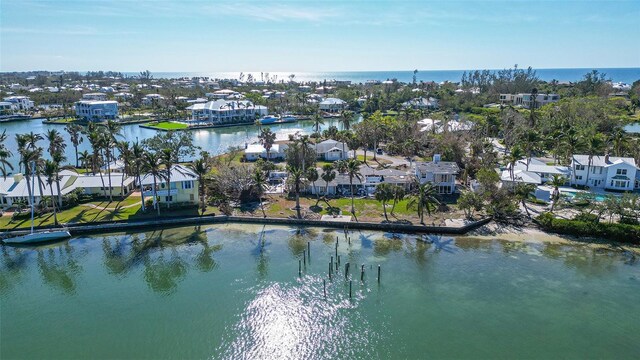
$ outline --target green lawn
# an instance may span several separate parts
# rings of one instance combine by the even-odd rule
[[[168,121],[165,121],[161,122],[154,122],[146,123],[143,125],[148,126],[154,128],[165,130],[180,130],[187,129],[188,125],[181,123]]]

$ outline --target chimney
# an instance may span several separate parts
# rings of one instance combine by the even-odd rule
[[[607,164],[609,163],[609,159],[610,155],[607,153],[605,156],[605,163]]]
[[[441,155],[439,154],[434,154],[433,158],[433,162],[435,163],[439,163],[441,159]]]
[[[13,178],[15,183],[19,183],[23,178],[24,180],[24,177],[22,173],[18,173],[13,176]]]

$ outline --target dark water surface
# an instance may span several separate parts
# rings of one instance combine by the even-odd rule
[[[341,231],[323,229],[228,224],[197,227],[186,227],[128,234],[114,234],[78,237],[57,245],[38,248],[0,247],[0,359],[146,358],[307,358],[498,358],[637,359],[640,352],[638,337],[640,326],[640,267],[630,254],[578,244],[526,243],[456,237],[425,237],[429,242],[420,241],[419,237],[378,232],[350,232],[350,246]],[[336,235],[340,237],[338,252],[342,261],[338,272],[328,281],[329,258],[335,255]],[[298,265],[309,242],[312,256],[298,276]],[[346,261],[351,266],[352,299],[343,273]],[[376,266],[382,265],[382,282],[376,282]],[[364,282],[360,281],[360,265],[365,264]],[[327,298],[323,294],[323,279],[326,283]]]

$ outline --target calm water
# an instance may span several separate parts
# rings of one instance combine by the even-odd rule
[[[231,146],[240,146],[244,147],[245,143],[256,143],[260,128],[254,125],[242,126],[191,131],[195,145],[214,154],[222,153]],[[43,124],[41,120],[28,120],[5,123],[0,123],[0,132],[6,129],[8,137],[6,146],[14,155],[10,161],[15,166],[18,160],[17,155],[17,145],[15,141],[15,134],[34,132],[44,135],[48,129],[56,129],[60,131],[67,142],[66,155],[70,163],[75,162],[75,152],[63,125],[51,125]],[[301,121],[296,123],[269,125],[272,131],[276,132],[278,139],[286,139],[288,135],[297,132],[304,134],[309,134],[313,132],[313,121]],[[131,142],[152,137],[158,133],[154,130],[142,128],[135,124],[122,126],[122,138]],[[325,125],[321,126],[321,131],[332,125],[342,129],[339,119],[324,119]],[[85,139],[79,147],[79,151],[85,150],[92,151],[89,142]],[[46,149],[48,144],[45,140],[39,144]]]
[[[640,123],[632,123],[634,124],[630,124],[624,127],[624,130],[628,133],[632,133],[639,134],[640,132]]]
[[[413,70],[409,71],[364,71],[342,72],[269,72],[270,77],[277,76],[277,81],[283,80],[288,81],[288,76],[294,73],[296,81],[348,80],[357,83],[364,83],[368,80],[381,80],[396,79],[403,82],[411,82],[413,78]],[[538,75],[541,80],[548,81],[554,80],[563,81],[578,81],[593,68],[565,68],[563,69],[536,69]],[[417,75],[417,81],[432,81],[441,82],[446,81],[459,82],[465,70],[420,70]],[[595,68],[600,72],[606,74],[608,79],[618,82],[624,82],[630,84],[640,79],[640,67],[634,68]],[[155,78],[163,78],[194,77],[194,76],[227,79],[235,79],[239,77],[240,71],[236,72],[162,72],[152,73]],[[244,72],[245,76],[251,73],[255,79],[261,80],[261,72]],[[139,76],[137,72],[123,73],[129,76]]]
[[[543,243],[527,244],[465,238],[432,237],[429,244],[407,235],[393,239],[390,234],[371,232],[352,232],[350,246],[338,231],[315,228],[299,229],[226,224],[198,228],[188,227],[131,234],[115,234],[76,238],[60,245],[41,248],[0,248],[0,358],[68,359],[79,358],[305,358],[506,358],[575,359],[592,358],[637,359],[640,352],[638,333],[640,329],[640,269],[638,261],[623,253],[584,246]],[[337,235],[341,237],[338,251],[341,258],[340,272],[329,282],[327,274]],[[309,241],[312,259],[298,277],[298,263]],[[353,276],[352,300],[343,274],[345,262],[350,262]],[[382,280],[379,286],[375,280],[376,265],[382,265]],[[359,265],[365,264],[365,282],[360,283]],[[323,297],[323,278],[327,283],[327,298]]]

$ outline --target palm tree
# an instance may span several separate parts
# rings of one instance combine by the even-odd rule
[[[115,145],[116,141],[116,136],[120,136],[121,125],[116,122],[112,120],[108,120],[105,127],[106,131],[104,139],[104,148],[106,156],[107,170],[108,179],[109,185],[109,197],[110,201],[113,201],[112,190],[111,173],[110,166],[112,159],[112,149]]]
[[[401,186],[395,185],[394,184],[392,188],[393,198],[393,203],[391,211],[391,215],[394,215],[394,211],[396,206],[399,201],[403,200],[406,194],[405,193],[405,189]]]
[[[70,124],[65,127],[65,130],[69,133],[71,142],[73,144],[75,151],[76,167],[80,166],[79,165],[79,158],[78,147],[83,141],[82,132],[83,128],[79,125],[75,124]]]
[[[353,122],[354,115],[353,111],[347,110],[342,110],[341,113],[341,122],[343,130],[350,130],[351,124],[352,120]]]
[[[417,209],[417,212],[420,218],[420,223],[424,225],[424,215],[425,211],[431,217],[431,208],[436,206],[440,204],[438,198],[438,194],[437,189],[431,182],[426,182],[418,187],[417,193],[410,198],[407,204],[407,209]]]
[[[564,185],[566,183],[566,179],[563,176],[555,174],[557,175],[553,175],[551,179],[550,184],[554,189],[551,198],[553,202],[551,207],[550,212],[553,213],[555,207],[560,197],[560,194],[559,187]]]
[[[387,202],[394,199],[393,185],[389,183],[381,183],[376,187],[375,192],[375,199],[381,202],[382,204],[385,220],[389,221],[386,209]]]
[[[346,173],[349,177],[351,194],[351,213],[355,215],[354,196],[353,181],[354,177],[361,181],[362,179],[362,175],[360,171],[361,162],[355,158],[351,158],[346,161],[345,166],[346,164],[346,170],[345,168]]]
[[[325,124],[323,119],[319,112],[315,112],[312,118],[313,123],[314,123],[313,127],[315,131],[316,136],[320,136],[320,126]]]
[[[160,155],[156,153],[150,152],[144,152],[144,162],[146,171],[153,177],[153,204],[157,211],[157,214],[160,215],[160,207],[158,203],[157,188],[157,182],[158,178],[161,182],[165,177],[165,172],[161,169],[162,161]]]
[[[143,187],[141,181],[141,172],[145,165],[145,152],[143,147],[136,141],[131,148],[131,153],[133,161],[133,165],[136,177],[136,181],[140,189],[141,199],[141,204],[142,202],[141,208],[143,212],[146,211],[145,205],[145,201]]]
[[[26,150],[27,146],[27,136],[24,134],[16,134],[15,137],[17,148],[18,154],[20,155],[19,162],[19,171],[22,171],[23,157],[23,151]],[[25,169],[26,173],[27,169]]]
[[[206,195],[205,193],[206,189],[205,182],[205,178],[211,170],[211,166],[209,162],[206,158],[200,158],[193,161],[189,166],[194,172],[198,176],[198,180],[200,196],[202,214],[204,214],[206,207]]]
[[[528,199],[530,194],[534,191],[535,191],[536,187],[534,184],[528,184],[520,183],[516,185],[515,190],[514,192],[516,197],[521,203],[524,208],[528,218],[530,215],[528,208],[526,204],[526,200]]]
[[[85,169],[88,174],[90,167],[90,166],[92,159],[92,154],[91,154],[86,150],[79,152],[78,157],[79,162],[81,165],[81,167]]]
[[[328,187],[330,182],[334,180],[336,176],[336,172],[335,172],[332,164],[325,164],[322,168],[322,173],[321,177],[323,181],[325,181],[326,184],[324,196],[327,203],[326,196],[328,193]],[[316,206],[317,206],[319,202],[319,198],[316,204]]]
[[[170,208],[170,204],[172,199],[171,192],[170,184],[171,180],[171,174],[172,168],[175,162],[173,150],[166,148],[161,151],[160,157],[161,162],[164,166],[165,176],[167,188],[167,208]]]
[[[32,181],[36,181],[34,177],[36,175],[35,171],[36,163],[40,161],[42,152],[40,148],[33,150],[28,148],[24,148],[20,151],[21,160],[25,169],[24,173],[27,184],[27,189],[29,197],[29,204],[32,206],[36,205],[32,202],[33,194],[31,183]]]
[[[299,199],[300,185],[304,172],[300,168],[289,165],[288,164],[287,169],[288,173],[289,171],[290,177],[294,183],[294,188],[296,203],[296,207],[297,218],[301,219],[300,204]]]
[[[45,160],[43,168],[43,171],[46,178],[46,181],[50,189],[51,197],[51,204],[53,209],[54,219],[54,225],[58,225],[56,206],[54,199],[53,184],[55,182],[59,182],[58,174],[59,170],[58,165],[55,161]]]
[[[270,128],[264,128],[266,129],[261,129],[260,133],[258,136],[260,144],[265,148],[267,155],[267,160],[270,160],[270,151],[274,143],[275,143],[276,135],[274,132],[272,132]]]
[[[7,138],[6,131],[5,129],[0,135],[0,166],[1,164],[0,170],[4,179],[5,179],[8,174],[6,169],[8,166],[10,170],[13,170],[13,166],[9,163],[7,159],[14,155],[8,150],[4,144],[4,142]]]
[[[314,167],[309,167],[306,172],[306,179],[312,183],[313,191],[316,192],[317,201],[316,205],[318,203],[319,199],[319,195],[315,190],[315,181],[317,181],[319,177],[318,174],[319,176],[317,169]]]
[[[591,167],[593,161],[593,157],[597,154],[601,152],[604,145],[604,139],[600,133],[595,133],[591,135],[586,139],[586,146],[588,158],[587,177],[586,175],[585,185],[588,186],[589,176],[592,170]]]
[[[518,146],[514,146],[509,154],[506,159],[509,166],[510,166],[509,170],[510,172],[511,180],[514,181],[514,168],[516,164],[519,160],[521,160],[524,155],[524,154],[520,147]]]
[[[55,162],[58,169],[58,171],[61,167],[60,165],[64,160],[65,162],[66,158],[63,154],[62,152],[57,152],[52,154],[52,158],[53,162]],[[56,182],[56,186],[58,194],[58,200],[59,208],[62,209],[63,203],[63,199],[60,186],[60,178],[57,173],[56,175],[55,182]]]
[[[51,155],[58,153],[62,153],[66,147],[64,140],[58,130],[54,129],[49,129],[46,133],[45,137],[49,144],[48,150]]]
[[[626,145],[627,141],[626,133],[622,127],[616,127],[610,136],[609,140],[615,156],[621,156],[622,150]]]
[[[132,174],[131,167],[133,161],[134,161],[128,141],[123,140],[123,141],[116,141],[116,147],[119,153],[119,158],[123,165],[123,170],[122,168],[123,175],[121,178],[121,193],[120,195],[124,197],[125,195],[124,185],[125,177],[126,177]]]
[[[263,214],[263,217],[266,218],[266,215],[262,198],[265,192],[268,185],[268,180],[264,172],[256,168],[253,175],[253,181],[254,189],[259,199],[260,206]]]

